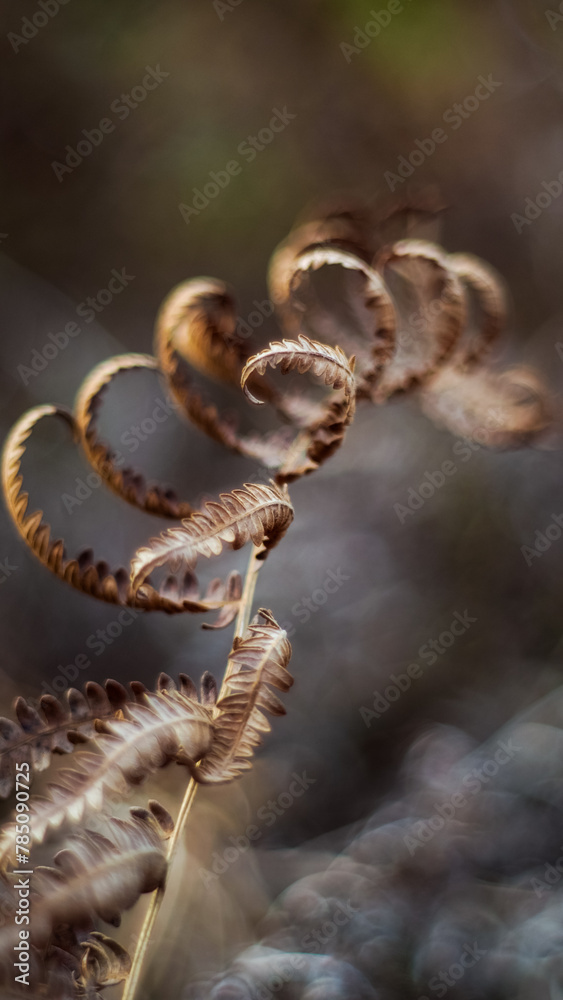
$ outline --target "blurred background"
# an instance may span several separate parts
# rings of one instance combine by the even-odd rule
[[[69,0],[34,29],[35,2],[3,3],[2,197],[0,211],[0,417],[2,437],[26,408],[51,401],[70,406],[83,376],[102,359],[126,351],[151,352],[154,317],[165,294],[182,279],[209,274],[233,285],[242,321],[267,299],[266,270],[271,251],[312,201],[337,194],[377,205],[407,194],[408,186],[385,177],[438,127],[448,136],[413,172],[408,191],[431,188],[445,204],[439,241],[450,251],[467,250],[488,259],[504,277],[511,295],[511,320],[499,358],[535,365],[558,396],[563,376],[561,248],[563,198],[552,194],[543,210],[528,208],[563,169],[563,16],[540,0],[419,0],[378,6],[361,0],[234,0],[197,2]],[[336,852],[364,818],[397,790],[399,768],[413,742],[437,726],[455,727],[475,746],[561,684],[561,539],[528,565],[522,552],[562,511],[560,450],[478,451],[462,460],[454,437],[434,427],[408,397],[381,408],[362,407],[342,449],[321,471],[292,488],[296,522],[261,574],[258,598],[291,632],[295,685],[253,772],[234,788],[205,794],[195,814],[191,864],[175,904],[186,911],[162,963],[155,963],[151,996],[223,967],[260,933],[256,929],[271,900],[300,874],[301,844]],[[159,671],[222,674],[231,632],[202,633],[198,617],[141,616],[110,641],[95,636],[116,621],[116,610],[76,593],[53,578],[25,551],[5,513],[0,522],[3,715],[17,693],[30,697],[107,677],[153,683]],[[34,439],[24,465],[34,507],[41,506],[72,549],[91,544],[99,557],[126,564],[137,546],[166,527],[103,491],[82,486],[89,470],[56,425]],[[157,378],[129,375],[108,400],[104,431],[146,474],[168,482],[188,501],[235,487],[257,473],[252,464],[228,454],[173,415],[143,440],[133,430],[165,396]],[[261,833],[254,852],[230,866],[217,897],[196,871],[256,821]],[[456,474],[403,523],[394,509],[448,458],[456,461]],[[376,719],[373,699],[414,662],[423,673]],[[304,772],[314,781],[269,823],[257,813]],[[473,621],[432,663],[419,650],[449,628],[457,612]],[[548,862],[561,837],[558,811],[531,860]],[[481,77],[492,82],[489,96],[456,122],[454,106],[474,94]],[[233,159],[241,168],[212,198],[193,199]],[[280,335],[274,317],[264,316],[253,332],[258,348]],[[286,124],[268,143],[251,142],[278,111]],[[375,38],[363,33],[375,10],[392,12]],[[159,793],[173,803],[179,778],[165,775]],[[194,929],[192,895],[199,888],[197,912],[204,924]],[[70,322],[80,330],[65,343],[59,335]],[[246,551],[224,564],[245,566]],[[89,666],[70,669],[82,653]]]

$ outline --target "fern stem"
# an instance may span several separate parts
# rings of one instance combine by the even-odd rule
[[[151,935],[164,898],[165,887],[163,886],[153,894],[138,940],[129,976],[121,1000],[133,1000],[135,994],[150,941]],[[191,779],[187,787],[178,816],[173,833],[170,839],[167,850],[168,874],[170,874],[173,858],[192,806],[198,786],[195,780]]]
[[[242,637],[247,629],[250,618],[253,600],[257,581],[258,574],[264,562],[257,557],[262,551],[262,547],[253,546],[247,569],[240,606],[235,626],[234,638]]]
[[[121,1000],[134,1000],[154,926],[164,898],[165,886],[153,893],[141,930],[132,962],[131,970]],[[257,555],[262,551],[261,547],[253,546],[248,565],[238,614],[235,626],[234,638],[241,637],[248,627],[257,580],[262,563]],[[169,875],[176,850],[187,821],[198,787],[197,782],[192,778],[187,787],[167,850],[168,874]]]
[[[177,847],[179,839],[183,831],[198,788],[197,782],[192,778],[188,784],[171,839],[168,846],[167,857],[169,864],[171,863]]]
[[[153,895],[142,926],[131,967],[131,971],[125,985],[121,1000],[133,1000],[140,976],[154,924],[158,915],[164,894],[164,888],[159,888]]]

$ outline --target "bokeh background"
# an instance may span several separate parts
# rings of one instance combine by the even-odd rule
[[[38,8],[29,0],[2,4],[2,193],[0,213],[0,427],[3,438],[25,408],[50,401],[70,405],[82,379],[93,365],[116,352],[151,350],[154,319],[162,298],[180,280],[202,274],[226,279],[235,289],[242,320],[267,297],[266,270],[271,251],[312,201],[336,194],[377,206],[392,196],[384,175],[444,121],[444,112],[474,92],[481,74],[502,84],[415,171],[407,190],[432,189],[448,208],[440,215],[441,241],[450,251],[467,250],[488,259],[506,279],[512,300],[509,330],[500,354],[503,363],[521,360],[538,367],[558,398],[563,376],[561,249],[563,197],[518,232],[513,219],[563,168],[563,21],[550,24],[543,0],[411,0],[365,48],[347,58],[342,48],[380,7],[360,0],[242,0],[237,4],[71,0],[23,45],[8,40]],[[320,472],[293,487],[296,522],[260,576],[259,600],[292,630],[295,686],[253,773],[235,790],[211,792],[195,814],[192,850],[199,866],[250,823],[263,803],[287,790],[293,772],[307,771],[315,783],[262,833],[244,880],[234,864],[214,899],[192,872],[174,904],[190,912],[189,886],[199,885],[198,914],[213,914],[198,931],[185,914],[166,958],[166,982],[178,990],[196,971],[221,969],[252,936],[270,900],[299,874],[299,846],[311,842],[331,850],[396,787],[399,765],[415,738],[435,723],[458,727],[478,743],[561,683],[561,539],[529,566],[520,551],[561,512],[562,456],[558,448],[494,454],[479,448],[415,515],[401,523],[393,507],[454,452],[455,439],[423,418],[414,399],[400,399],[383,408],[361,407],[344,447]],[[14,694],[37,697],[83,652],[91,662],[74,682],[139,679],[151,685],[159,671],[222,674],[230,633],[202,633],[197,617],[141,616],[98,655],[88,639],[116,619],[115,611],[58,583],[25,551],[5,513],[0,520],[2,628],[2,712],[8,715]],[[70,511],[64,501],[89,471],[57,427],[40,434],[25,459],[31,494],[73,548],[88,544],[114,564],[128,562],[135,547],[165,527],[97,488]],[[256,474],[252,464],[229,455],[173,415],[134,452],[134,463],[190,500],[232,488]],[[466,610],[477,621],[377,720],[361,716],[395,673],[420,660],[419,649]],[[110,398],[104,426],[113,443],[151,412],[165,389],[153,378],[130,376]],[[243,164],[241,172],[187,224],[179,209],[234,157]],[[59,180],[52,166],[108,115],[116,128]],[[284,107],[294,118],[252,162],[245,162],[236,149]],[[168,75],[122,121],[110,105],[142,83],[148,67]],[[113,268],[131,276],[123,290],[88,323],[79,305],[108,286]],[[82,329],[38,374],[28,374],[32,357],[72,320]],[[302,601],[321,589],[330,570],[347,579],[306,617]],[[257,346],[279,336],[274,317],[267,317],[254,334]],[[172,803],[179,778],[163,777],[162,793]],[[162,995],[163,965],[156,962],[152,996]],[[245,552],[230,563],[243,569]]]

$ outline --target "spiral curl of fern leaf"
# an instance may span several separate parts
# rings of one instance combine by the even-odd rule
[[[207,502],[203,509],[183,521],[181,527],[169,529],[136,553],[131,565],[131,585],[134,593],[138,592],[149,574],[159,567],[171,561],[180,561],[192,567],[200,556],[211,557],[219,554],[226,544],[237,550],[251,540],[255,546],[264,546],[264,554],[275,546],[284,535],[293,519],[293,508],[286,488],[273,483],[269,485],[246,483],[244,488],[221,494],[219,502]]]

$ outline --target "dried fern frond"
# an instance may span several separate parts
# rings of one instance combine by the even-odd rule
[[[449,266],[447,254],[438,245],[419,240],[405,240],[380,253],[375,263],[387,284],[392,280],[391,293],[398,318],[398,329],[393,356],[374,387],[372,395],[374,402],[383,402],[392,394],[415,387],[431,377],[449,355],[461,334],[465,318],[465,300],[461,283],[457,275]]]
[[[190,370],[186,363],[214,379],[237,384],[244,357],[240,343],[234,346],[236,323],[233,300],[225,284],[217,279],[198,278],[189,280],[174,288],[164,301],[158,313],[155,331],[155,352],[160,369],[166,377],[169,389],[179,406],[193,423],[218,442],[244,454],[244,443],[237,438],[235,420],[220,416],[215,406],[204,403],[200,391],[194,388]]]
[[[117,456],[110,446],[99,439],[97,422],[104,396],[114,379],[126,372],[137,370],[158,370],[158,361],[150,355],[128,354],[114,357],[95,367],[82,383],[75,405],[75,419],[86,456],[91,465],[102,477],[108,487],[129,503],[152,514],[177,519],[190,515],[193,509],[189,503],[178,499],[171,489],[157,484],[148,484],[141,472],[129,467],[119,468],[116,464]]]
[[[17,764],[28,763],[32,772],[42,772],[51,764],[51,754],[71,754],[79,742],[84,742],[95,734],[94,724],[96,720],[112,717],[123,710],[130,698],[125,688],[117,681],[107,680],[104,688],[92,681],[85,683],[84,694],[75,689],[70,689],[63,700],[46,693],[40,699],[38,708],[19,696],[14,705],[17,721],[0,717],[0,798],[6,798],[11,792],[15,782]]]
[[[284,374],[295,369],[301,374],[310,372],[335,390],[342,390],[340,397],[319,408],[317,419],[299,435],[288,449],[281,467],[276,474],[276,482],[286,483],[312,471],[325,461],[342,443],[346,429],[352,421],[355,410],[356,386],[354,375],[355,358],[348,358],[339,347],[334,348],[321,344],[301,335],[297,341],[274,342],[267,348],[249,360],[243,370],[240,384],[251,401],[258,404],[262,402],[251,393],[247,383],[253,374],[263,375],[267,367],[279,367]]]
[[[107,821],[107,834],[78,829],[54,858],[54,867],[35,866],[31,873],[31,919],[28,926],[31,957],[30,984],[34,991],[31,995],[59,1000],[76,997],[95,999],[98,989],[122,981],[128,973],[129,961],[126,951],[106,936],[92,930],[98,918],[119,927],[122,913],[131,908],[141,896],[164,886],[168,867],[166,844],[175,827],[167,811],[156,801],[151,801],[148,808],[131,808],[129,820],[111,819]],[[19,941],[18,926],[11,920],[0,930],[0,974],[13,980],[14,945]],[[77,977],[80,954],[78,940],[85,931],[91,935],[85,942],[81,965],[82,976]],[[14,989],[14,996],[22,996]]]
[[[39,561],[58,577],[79,591],[108,603],[136,608],[147,611],[159,610],[171,614],[190,612],[207,612],[229,608],[222,616],[224,624],[233,617],[233,604],[240,589],[240,579],[231,578],[219,586],[217,581],[213,581],[204,597],[200,597],[197,581],[191,572],[178,581],[170,577],[158,591],[147,583],[140,595],[130,588],[128,571],[123,568],[111,572],[106,562],[94,562],[92,549],[84,550],[75,558],[68,558],[62,538],[51,542],[51,527],[43,518],[43,512],[39,509],[28,515],[29,495],[23,489],[21,463],[29,437],[40,421],[53,417],[61,418],[76,436],[76,425],[71,414],[65,408],[47,405],[31,409],[14,425],[4,447],[2,462],[2,484],[9,512],[19,533]]]
[[[83,953],[81,964],[81,974],[76,984],[76,992],[78,1000],[94,1000],[100,995],[98,991],[125,981],[129,974],[131,967],[131,961],[128,953],[124,948],[111,938],[99,932],[92,931],[87,940],[82,943]]]
[[[84,952],[81,964],[81,975],[77,983],[77,994],[78,1000],[92,1000],[100,995],[98,991],[125,981],[129,974],[131,967],[131,961],[128,953],[124,948],[111,938],[99,932],[93,931],[82,945]]]
[[[238,386],[242,368],[250,353],[250,345],[237,338],[234,302],[231,294],[224,282],[208,278],[199,278],[185,282],[175,288],[165,300],[156,319],[155,352],[161,370],[166,377],[169,389],[181,409],[191,422],[218,443],[241,455],[258,461],[269,468],[277,468],[282,462],[286,447],[285,439],[276,432],[263,435],[252,433],[241,436],[238,432],[237,416],[220,414],[216,406],[204,400],[201,392],[194,384],[190,366],[217,380]],[[295,417],[296,405],[280,395],[269,385],[263,387],[268,399],[284,416]]]
[[[542,443],[548,440],[554,424],[554,405],[541,378],[529,368],[521,367],[498,372],[485,369],[464,372],[446,365],[422,391],[419,397],[422,411],[436,423],[454,434],[474,441],[486,447],[502,449]]]
[[[507,309],[505,292],[500,278],[488,264],[471,255],[454,254],[447,257],[448,264],[459,277],[473,306],[463,330],[446,362],[421,389],[419,397],[423,412],[439,425],[460,436],[489,448],[511,448],[534,444],[541,445],[548,441],[555,422],[555,407],[546,387],[536,373],[526,367],[498,371],[479,367],[505,325]]]
[[[272,483],[272,485],[245,484],[244,488],[220,495],[220,502],[208,502],[201,511],[184,520],[181,527],[169,529],[150,542],[149,546],[138,550],[132,562],[131,584],[135,593],[141,587],[149,574],[159,567],[171,561],[182,561],[192,567],[200,556],[209,557],[219,554],[225,545],[238,549],[250,541],[259,546],[263,545],[266,551],[275,546],[285,533],[293,518],[293,510],[287,490]]]
[[[451,431],[493,447],[517,447],[548,442],[555,423],[554,405],[539,377],[526,369],[498,374],[480,367],[506,324],[507,298],[500,278],[489,264],[470,254],[449,254],[435,243],[418,238],[403,239],[382,247],[378,223],[370,213],[332,212],[296,228],[274,253],[270,267],[270,291],[286,331],[300,333],[312,327],[322,332],[324,339],[356,355],[356,398],[370,398],[376,404],[384,403],[395,393],[415,390],[426,415]],[[366,370],[365,344],[358,332],[351,335],[335,312],[311,295],[310,280],[312,272],[330,262],[367,275],[374,267],[384,292],[374,299],[389,317],[382,326],[394,330],[387,340],[393,351],[382,351],[382,364]],[[356,283],[346,305],[359,309],[363,293]],[[290,482],[282,466],[276,479]],[[436,210],[423,209],[422,214],[431,217]],[[388,216],[403,214],[400,207]],[[381,247],[374,257],[373,248],[379,243]]]
[[[41,842],[49,831],[82,822],[87,815],[104,810],[108,801],[120,801],[158,769],[175,760],[193,765],[207,753],[212,741],[211,706],[201,704],[180,692],[159,691],[153,694],[143,692],[139,705],[133,702],[127,705],[127,717],[98,720],[96,724],[95,748],[99,752],[81,751],[73,757],[73,767],[60,770],[57,774],[57,783],[48,785],[48,798],[31,798],[31,835],[33,842]],[[14,823],[3,829],[0,841],[0,868],[8,862],[14,843]]]
[[[235,305],[231,291],[223,281],[211,278],[195,278],[184,282],[174,288],[161,305],[157,319],[155,339],[155,352],[163,371],[170,380],[173,391],[178,355],[188,361],[191,366],[210,377],[236,385],[245,356],[243,343],[237,338]]]
[[[15,783],[17,764],[28,763],[32,773],[44,771],[51,763],[52,754],[72,754],[78,746],[98,737],[101,727],[96,728],[96,722],[118,717],[132,718],[128,709],[138,704],[147,705],[146,696],[151,694],[140,682],[131,682],[129,693],[118,681],[108,679],[103,687],[92,681],[85,682],[83,693],[73,688],[68,690],[64,698],[59,699],[49,694],[42,695],[37,706],[18,696],[14,706],[17,721],[0,717],[0,798],[7,798]],[[156,693],[178,691],[183,696],[194,701],[198,698],[195,686],[186,674],[180,672],[178,684],[162,672],[157,680]],[[207,672],[202,679],[202,692],[200,698],[202,704],[214,704],[210,694],[216,681]]]
[[[183,673],[179,673],[177,682],[165,672],[161,672],[157,680],[157,691],[163,693],[167,693],[179,691],[183,696],[194,700],[198,700],[198,694],[194,683],[190,677]],[[206,672],[201,676],[200,685],[199,700],[202,705],[214,705],[216,701],[217,687],[217,683],[212,674]],[[137,690],[141,685],[136,685]]]
[[[373,223],[365,206],[335,205],[320,205],[316,214],[305,221],[298,220],[289,233],[275,249],[270,259],[268,270],[268,277],[272,300],[278,308],[283,309],[288,299],[288,285],[296,258],[310,248],[327,245],[336,250],[353,254],[368,262],[374,256],[374,245],[373,240],[374,228]]]
[[[294,681],[287,669],[291,654],[291,647],[285,631],[277,624],[270,611],[261,608],[242,638],[236,640],[230,655],[220,698],[214,710],[214,736],[212,746],[199,766],[191,771],[198,783],[219,784],[233,780],[252,767],[251,759],[257,746],[261,744],[263,734],[269,732],[271,727],[264,712],[274,715],[285,715],[285,707],[271,689],[275,688],[284,692],[289,690]]]
[[[213,404],[205,403],[199,390],[195,389],[186,361],[212,377],[229,382],[240,378],[244,363],[248,360],[248,345],[230,341],[234,336],[234,314],[232,300],[225,285],[212,279],[194,279],[176,288],[164,303],[157,322],[156,352],[172,393],[190,420],[219,443],[278,472],[276,479],[282,483],[290,477],[280,475],[280,469],[286,468],[288,455],[292,453],[291,439],[286,433],[277,431],[264,435],[250,433],[242,437],[237,432],[237,418],[221,416]],[[327,411],[301,396],[280,393],[262,377],[256,383],[265,399],[275,407],[282,417],[298,427],[319,423]],[[251,368],[247,370],[246,379],[253,388],[254,372]]]
[[[465,327],[455,345],[452,355],[448,360],[449,364],[471,367],[484,360],[487,354],[504,329],[508,307],[506,292],[500,275],[486,262],[471,254],[456,253],[447,255],[447,265],[456,274],[461,281],[467,296],[474,301],[474,310],[466,309],[467,317]],[[476,312],[478,316],[472,317],[471,312]]]
[[[51,530],[49,524],[44,521],[41,509],[27,514],[29,497],[22,489],[21,461],[31,433],[42,420],[55,417],[64,421],[75,435],[76,429],[72,415],[62,407],[46,405],[30,410],[15,424],[4,446],[2,466],[3,488],[11,516],[21,536],[38,559],[56,575],[77,589],[110,603],[125,604],[128,586],[127,576],[122,569],[112,574],[104,563],[94,564],[90,551],[81,554],[75,559],[67,559],[63,540],[51,541]]]
[[[341,220],[332,220],[317,226],[308,225],[298,230],[274,252],[269,269],[270,295],[277,307],[284,329],[293,334],[302,332],[305,319],[315,335],[334,345],[338,345],[357,358],[357,375],[358,387],[361,391],[374,382],[393,354],[396,330],[396,319],[393,303],[380,275],[355,250],[354,245],[337,237],[344,231]],[[362,282],[349,296],[349,305],[354,311],[361,307],[373,316],[371,341],[364,343],[357,337],[352,338],[327,308],[323,309],[318,301],[308,310],[302,298],[308,290],[312,274],[326,266],[338,267],[358,275]],[[311,237],[318,237],[324,232],[324,239],[311,241]]]
[[[366,266],[372,256],[370,233],[366,233],[363,220],[358,228],[356,221],[345,215],[322,217],[296,226],[274,250],[268,266],[268,283],[271,300],[278,311],[284,329],[294,333],[301,328],[299,313],[303,313],[303,304],[299,302],[300,296],[307,288],[310,278],[307,268],[301,267],[300,260],[302,255],[313,250],[323,250],[337,254],[350,255]]]
[[[129,820],[109,819],[107,823],[107,835],[81,829],[70,837],[66,848],[58,852],[54,859],[55,868],[35,866],[32,886],[38,897],[33,899],[33,918],[30,925],[30,940],[38,947],[44,946],[57,926],[63,924],[73,927],[91,927],[96,917],[118,927],[122,913],[131,908],[142,894],[150,892],[164,884],[167,868],[164,843],[174,829],[171,818],[159,803],[151,802],[148,810],[137,808],[131,810]]]
[[[354,358],[348,359],[340,347],[332,348],[301,335],[297,341],[288,340],[270,343],[266,349],[255,355],[246,363],[241,376],[241,386],[251,402],[260,405],[264,402],[253,395],[248,386],[249,377],[255,373],[263,375],[268,367],[275,368],[279,367],[283,374],[295,370],[302,374],[309,372],[336,390],[346,387],[353,391]]]

